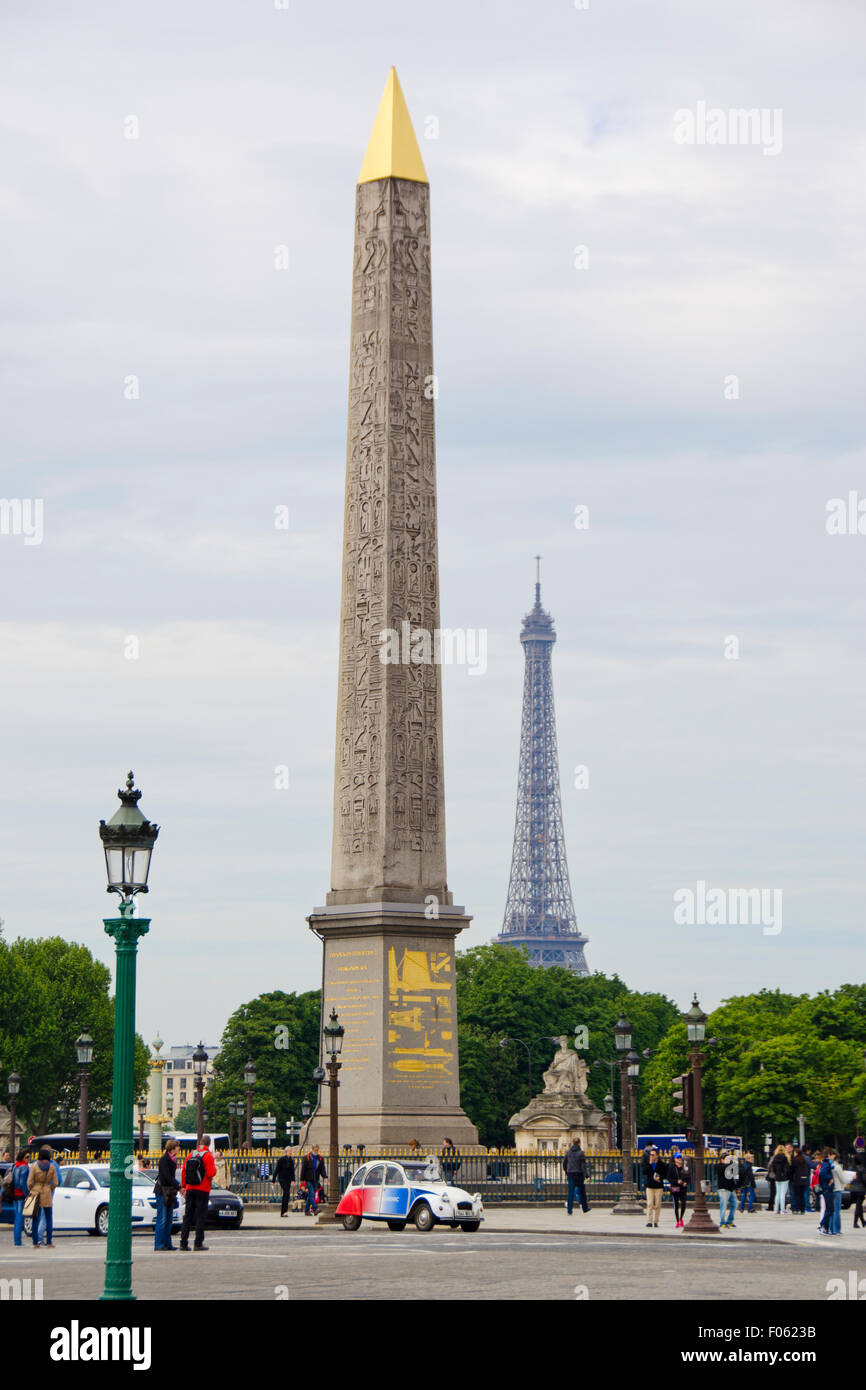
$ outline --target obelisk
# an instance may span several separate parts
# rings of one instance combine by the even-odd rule
[[[438,656],[439,604],[428,180],[396,71],[391,68],[359,178],[356,197],[331,891],[307,921],[323,942],[323,1021],[334,1007],[345,1029],[339,1101],[340,1143],[440,1145],[446,1135],[457,1145],[477,1143],[477,1132],[459,1106],[454,940],[471,920],[453,901],[446,882],[441,679]],[[308,1138],[326,1144],[329,1124],[329,1088],[323,1085]]]

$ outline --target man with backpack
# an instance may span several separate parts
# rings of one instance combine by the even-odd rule
[[[194,1250],[204,1250],[208,1248],[204,1243],[204,1229],[212,1181],[216,1172],[216,1163],[210,1150],[211,1136],[204,1135],[195,1151],[187,1158],[183,1166],[181,1184],[185,1197],[185,1207],[179,1246],[180,1251],[189,1251],[189,1233],[192,1225],[195,1229]]]

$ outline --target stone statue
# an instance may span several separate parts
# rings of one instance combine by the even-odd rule
[[[563,1035],[558,1038],[559,1047],[552,1060],[549,1068],[543,1073],[544,1083],[544,1094],[568,1093],[573,1094],[586,1094],[588,1080],[588,1071],[586,1062],[574,1051],[569,1046],[568,1035]]]

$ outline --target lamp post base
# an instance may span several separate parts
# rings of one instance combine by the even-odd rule
[[[719,1227],[713,1220],[706,1209],[695,1208],[689,1220],[684,1229],[686,1233],[701,1234],[718,1233]]]
[[[336,1204],[328,1203],[322,1206],[315,1223],[316,1226],[333,1226],[342,1224],[342,1218],[338,1217],[336,1213]]]
[[[626,1215],[631,1215],[642,1214],[644,1211],[644,1207],[634,1195],[631,1194],[626,1196],[622,1196],[618,1202],[612,1209],[611,1214]]]

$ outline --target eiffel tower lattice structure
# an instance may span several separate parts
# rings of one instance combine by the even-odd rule
[[[552,617],[541,606],[540,557],[536,557],[537,569],[534,606],[524,620],[520,637],[525,652],[525,669],[517,805],[511,872],[502,932],[495,940],[499,944],[527,948],[531,964],[542,967],[561,966],[583,976],[589,974],[584,953],[586,938],[578,928],[570,886],[563,829],[551,663],[552,648],[556,638]]]

